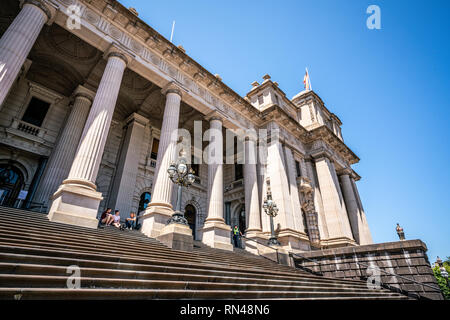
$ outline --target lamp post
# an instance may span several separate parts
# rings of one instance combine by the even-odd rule
[[[181,157],[177,163],[171,163],[167,171],[172,182],[178,185],[177,196],[176,209],[169,220],[168,220],[167,224],[177,223],[181,224],[188,225],[188,223],[181,209],[181,205],[182,187],[188,187],[194,183],[195,179],[194,173],[192,168],[188,168],[186,160],[184,157]]]
[[[277,214],[279,209],[272,199],[272,195],[270,190],[270,186],[268,186],[267,193],[267,197],[264,199],[263,208],[265,212],[270,218],[271,236],[269,239],[268,244],[271,245],[280,245],[280,242],[278,241],[274,231],[274,226],[273,219]]]

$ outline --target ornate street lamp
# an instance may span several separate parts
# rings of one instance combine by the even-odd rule
[[[172,182],[178,185],[176,209],[172,216],[166,224],[177,223],[188,225],[188,223],[181,209],[182,187],[188,187],[194,183],[195,179],[194,173],[192,168],[188,168],[186,160],[184,157],[180,157],[177,163],[171,163],[167,171]]]
[[[277,214],[279,209],[278,209],[277,205],[273,202],[272,197],[270,186],[268,186],[267,193],[267,197],[264,199],[263,208],[265,212],[270,218],[271,236],[269,239],[268,244],[271,245],[280,245],[280,242],[278,241],[274,231],[274,226],[273,219]]]

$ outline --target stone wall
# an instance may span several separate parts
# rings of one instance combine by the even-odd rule
[[[420,240],[408,240],[406,241],[390,242],[386,243],[330,249],[300,253],[304,258],[297,256],[294,257],[295,266],[301,268],[306,268],[314,272],[318,272],[327,277],[347,279],[366,279],[374,274],[372,270],[368,270],[368,266],[377,266],[380,270],[380,283],[431,299],[443,299],[442,294],[438,290],[412,282],[409,279],[438,288],[439,287],[435,278],[426,253],[427,249],[426,245]],[[389,272],[396,275],[392,276],[383,272],[384,271]],[[303,258],[311,259],[313,261],[309,261]]]

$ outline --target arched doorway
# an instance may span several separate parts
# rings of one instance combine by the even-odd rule
[[[18,196],[23,186],[24,180],[22,173],[15,167],[9,164],[0,165],[0,204],[6,206],[14,206]]]
[[[145,210],[149,203],[150,203],[151,199],[151,195],[149,192],[145,192],[141,194],[140,199],[138,210],[138,213]]]
[[[239,213],[239,223],[238,227],[242,234],[244,234],[247,228],[246,227],[246,219],[245,210],[245,206],[242,206],[242,207]]]
[[[196,240],[195,229],[196,231],[196,209],[193,205],[189,204],[187,206],[186,204],[184,215],[188,222],[190,228],[191,228],[194,240]]]

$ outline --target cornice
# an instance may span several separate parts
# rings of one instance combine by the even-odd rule
[[[331,146],[333,150],[334,150],[345,160],[350,164],[355,164],[360,160],[353,152],[350,148],[346,146],[344,142],[337,137],[332,130],[325,125],[323,125],[310,131],[307,133],[308,141],[305,143],[313,143],[314,141],[321,140]]]

